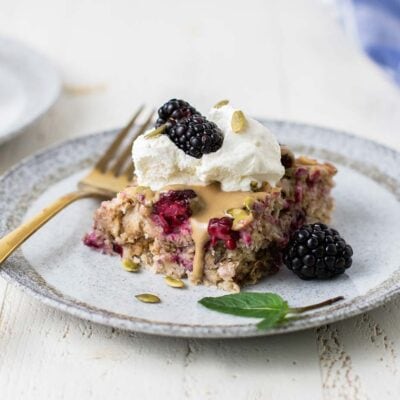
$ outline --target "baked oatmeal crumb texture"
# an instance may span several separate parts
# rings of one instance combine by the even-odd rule
[[[320,222],[328,223],[334,206],[331,191],[336,170],[334,166],[328,163],[319,163],[315,160],[303,156],[295,159],[286,147],[282,147],[282,162],[285,167],[285,174],[276,187],[272,188],[267,184],[259,190],[264,192],[262,198],[243,205],[243,209],[235,211],[238,218],[234,219],[235,209],[227,216],[231,222],[222,233],[207,244],[205,249],[202,284],[216,286],[228,291],[239,291],[244,284],[254,284],[263,277],[277,272],[282,262],[281,253],[288,241],[292,232],[305,223]],[[201,201],[197,196],[170,196],[170,209],[157,206],[159,201],[168,197],[165,193],[152,191],[148,188],[133,184],[121,192],[112,200],[103,202],[95,213],[93,230],[84,239],[85,244],[108,254],[119,254],[124,260],[128,259],[140,263],[154,272],[178,278],[191,277],[195,250],[189,217],[197,208],[202,206]],[[226,246],[226,235],[235,239],[235,246]],[[161,208],[167,210],[165,215],[154,213]],[[170,224],[170,229],[166,229],[166,225]]]

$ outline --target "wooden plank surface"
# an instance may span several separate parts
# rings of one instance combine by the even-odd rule
[[[136,1],[0,0],[0,33],[20,38],[49,55],[60,70],[65,87],[60,99],[47,115],[25,131],[23,135],[0,147],[0,173],[24,157],[57,141],[124,124],[138,103],[158,104],[172,96],[187,98],[204,110],[216,100],[227,98],[254,115],[303,121],[339,128],[400,148],[400,92],[385,75],[347,42],[329,9],[321,2],[309,0],[276,0],[244,2],[222,1]],[[74,318],[43,305],[0,279],[0,399],[154,399],[163,398],[186,399],[397,399],[400,393],[399,364],[400,339],[398,334],[400,326],[399,300],[364,315],[314,330],[276,337],[246,340],[206,341],[162,338],[117,331]]]

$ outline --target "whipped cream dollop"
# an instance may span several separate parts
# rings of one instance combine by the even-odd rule
[[[144,186],[148,186],[153,190],[158,190],[166,186],[175,184],[188,185],[205,185],[215,182],[220,182],[222,191],[249,191],[251,183],[255,182],[259,185],[266,181],[273,187],[281,179],[284,173],[284,168],[281,163],[281,153],[279,144],[273,134],[262,124],[246,115],[246,121],[245,128],[237,134],[231,128],[232,115],[236,110],[228,104],[219,108],[212,108],[207,118],[216,123],[223,133],[224,139],[222,146],[218,151],[204,155],[199,159],[189,156],[180,149],[165,135],[161,135],[155,138],[147,138],[143,135],[136,139],[133,146],[132,153],[138,184]]]

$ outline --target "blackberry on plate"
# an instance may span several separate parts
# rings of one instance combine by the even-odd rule
[[[156,128],[164,124],[167,124],[167,129],[168,129],[182,119],[189,117],[193,115],[200,115],[200,113],[186,101],[178,99],[171,99],[158,109],[158,118],[156,122]]]
[[[196,158],[200,158],[205,154],[214,152],[221,148],[223,141],[223,133],[214,122],[210,122],[204,117],[200,115],[193,115],[179,121],[174,125],[165,131],[165,132],[178,148],[182,149],[187,154]]]
[[[306,280],[315,279],[328,279],[345,272],[352,264],[352,259],[353,251],[351,246],[347,244],[337,231],[321,223],[316,223],[309,225],[304,225],[295,232],[291,240],[285,250],[283,259],[286,266],[302,279]]]

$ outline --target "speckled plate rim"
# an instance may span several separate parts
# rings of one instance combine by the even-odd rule
[[[226,325],[214,325],[174,324],[167,322],[153,321],[120,314],[97,308],[65,296],[48,286],[43,287],[43,282],[29,278],[22,274],[18,274],[18,263],[26,262],[20,250],[8,259],[0,271],[0,275],[43,303],[77,317],[97,323],[125,330],[165,336],[207,338],[237,338],[273,335],[313,328],[357,315],[382,305],[394,298],[400,293],[400,265],[388,279],[367,293],[347,301],[345,300],[330,307],[328,311],[326,309],[312,313],[287,325],[265,331],[259,331],[253,323],[240,324],[238,318],[238,324]],[[331,136],[340,137],[347,142],[368,148],[385,157],[386,162],[393,166],[400,165],[400,153],[395,150],[369,140],[347,133],[328,128],[298,123],[275,120],[260,120],[277,131],[286,129],[298,132],[317,131],[319,135],[325,135],[328,143]],[[99,138],[110,137],[115,130],[111,130],[86,136],[60,143],[25,159],[5,173],[0,179],[0,187],[15,174],[27,167],[40,163],[43,158],[56,153],[69,145],[79,145],[84,146]],[[394,171],[391,176],[375,169],[372,174],[376,177],[385,177],[384,182],[385,187],[394,193],[396,199],[400,200],[400,183]],[[0,237],[20,221],[15,221],[11,226],[7,226],[5,220],[0,222]],[[86,160],[80,164],[81,169],[89,165],[90,160]],[[306,144],[303,149],[311,149]]]

